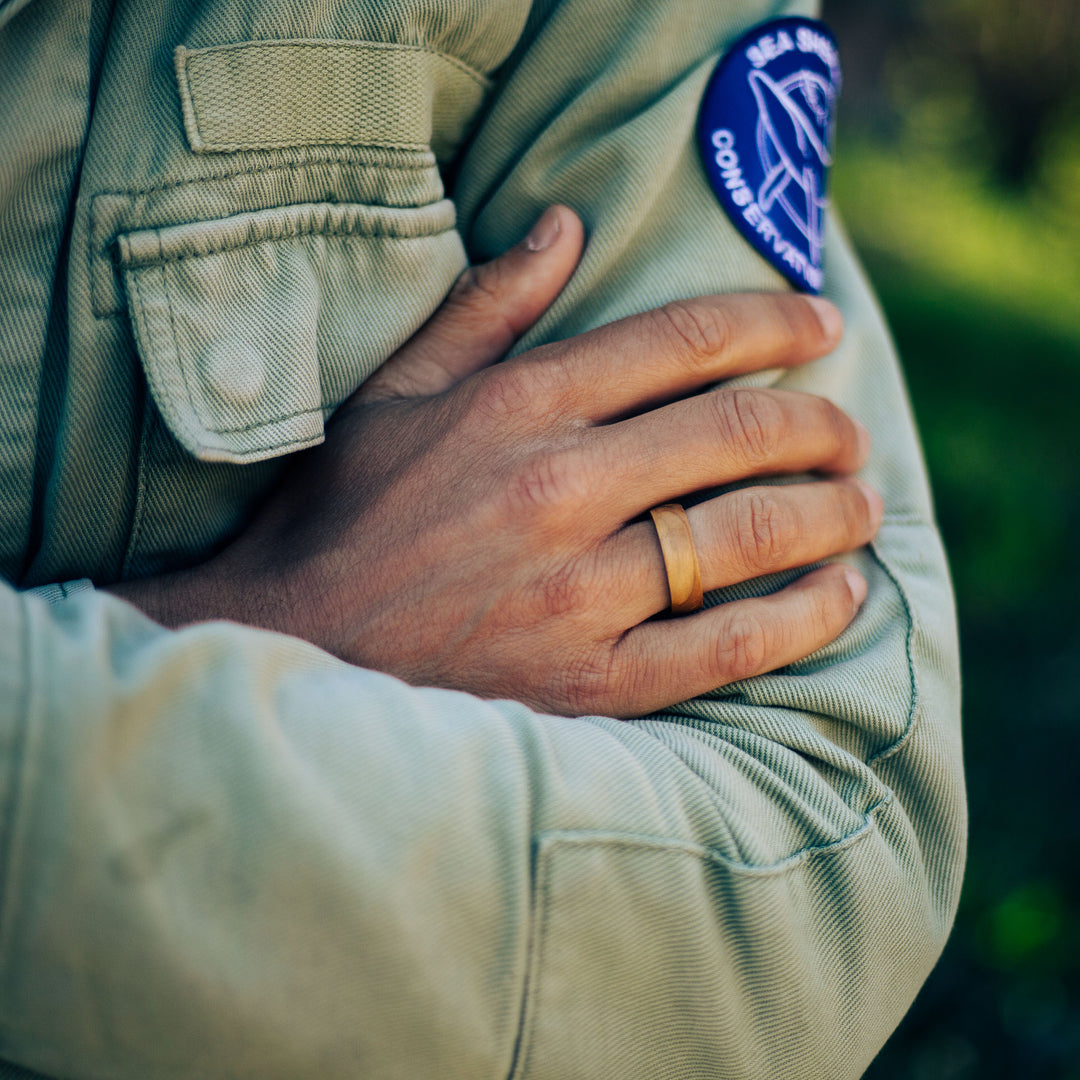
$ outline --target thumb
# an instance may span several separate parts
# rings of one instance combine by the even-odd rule
[[[585,233],[579,217],[567,207],[554,204],[543,213],[524,240],[494,260],[465,270],[437,311],[358,391],[357,400],[368,401],[392,397],[424,396],[441,393],[474,372],[501,359],[524,332],[548,309],[574,272],[582,251]]]

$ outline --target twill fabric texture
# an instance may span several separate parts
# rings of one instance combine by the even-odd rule
[[[351,667],[296,639],[219,622],[168,632],[105,592],[79,589],[52,605],[29,589],[88,578],[98,586],[198,564],[235,536],[299,449],[320,443],[333,410],[431,315],[463,268],[517,243],[547,204],[564,201],[581,213],[590,239],[577,274],[517,352],[689,295],[789,287],[734,229],[709,189],[693,142],[697,107],[718,57],[753,24],[776,15],[816,15],[814,3],[753,0],[537,0],[9,0],[0,7],[0,765],[0,1053],[2,1078],[330,1077],[551,1080],[859,1077],[900,1019],[941,951],[956,909],[966,842],[956,632],[948,575],[900,371],[878,308],[835,216],[827,224],[826,294],[844,311],[847,335],[833,354],[800,370],[751,379],[826,395],[867,423],[876,443],[864,476],[884,493],[888,513],[875,544],[849,557],[870,583],[865,607],[838,640],[798,663],[636,721],[552,717]],[[788,573],[708,595],[707,604],[768,591],[797,576]]]

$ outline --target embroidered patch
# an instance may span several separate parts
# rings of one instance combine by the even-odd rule
[[[762,23],[740,39],[719,62],[705,93],[698,122],[698,136],[707,176],[722,206],[742,233],[765,258],[799,288],[817,294],[823,286],[824,221],[836,102],[842,82],[836,40],[822,22],[793,16]]]

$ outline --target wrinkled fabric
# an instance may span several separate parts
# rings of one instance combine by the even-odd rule
[[[552,717],[351,667],[296,639],[223,623],[165,631],[113,596],[81,589],[55,605],[26,589],[88,577],[99,585],[198,564],[235,536],[297,449],[320,442],[330,412],[431,314],[468,260],[488,259],[521,238],[546,204],[562,200],[582,214],[590,241],[576,276],[516,351],[696,293],[787,288],[720,210],[695,155],[693,124],[706,81],[726,45],[764,17],[815,13],[812,2],[669,0],[656,4],[472,0],[199,0],[9,0],[0,10],[0,474],[0,786],[0,1052],[10,1077],[132,1078],[227,1077],[801,1078],[859,1076],[906,1010],[945,942],[958,898],[965,839],[956,631],[948,576],[900,372],[877,306],[835,218],[827,226],[826,293],[845,313],[846,338],[831,356],[796,371],[753,378],[827,395],[868,424],[876,442],[864,476],[884,493],[887,515],[875,544],[849,557],[870,582],[865,608],[837,640],[803,661],[638,721]],[[711,594],[708,603],[774,590],[794,572]]]

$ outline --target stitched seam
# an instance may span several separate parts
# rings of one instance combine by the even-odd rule
[[[897,525],[920,525],[928,527],[935,527],[933,522],[916,513],[894,514],[885,513],[882,520],[884,524]]]
[[[285,452],[291,447],[303,447],[311,445],[317,445],[321,440],[319,435],[307,435],[302,437],[291,439],[285,442],[271,440],[246,450],[238,451],[232,450],[228,451],[234,458],[242,460],[265,450],[279,450]],[[313,413],[321,410],[312,410]]]
[[[14,730],[10,745],[9,793],[0,818],[0,972],[7,967],[1,962],[8,954],[10,885],[14,870],[18,813],[25,778],[33,703],[34,672],[32,668],[31,628],[25,600],[22,596],[15,598],[20,617],[20,632],[16,637],[21,647],[21,664],[15,669],[23,672],[23,692],[19,703],[22,707],[14,710]]]
[[[359,228],[321,228],[304,224],[294,231],[278,236],[267,236],[255,239],[215,245],[211,243],[200,251],[148,259],[133,259],[123,265],[131,270],[165,266],[191,259],[196,259],[234,251],[239,251],[266,243],[278,243],[309,236],[323,236],[344,239],[360,239],[385,238],[402,241],[423,240],[443,235],[456,229],[455,224],[417,235],[405,235],[376,226],[369,231],[363,231]],[[138,230],[153,232],[158,236],[160,248],[160,229]],[[325,205],[321,204],[300,204],[305,205]]]
[[[910,736],[914,726],[919,704],[918,682],[915,674],[914,651],[914,639],[916,624],[913,608],[905,590],[879,550],[876,542],[872,542],[866,546],[870,554],[893,584],[900,598],[907,622],[907,631],[905,639],[905,652],[908,666],[911,701],[904,729],[894,741],[866,759],[853,758],[868,767],[897,751]],[[688,712],[677,712],[677,706],[667,712],[653,718],[661,720],[674,716],[695,721],[702,721],[701,717]],[[795,709],[788,706],[774,706],[788,712],[808,712],[811,710]],[[919,520],[918,524],[924,527],[933,528],[927,523]],[[719,723],[705,719],[706,723]]]
[[[531,1054],[535,1041],[533,1037],[536,1010],[535,999],[538,993],[540,961],[547,935],[553,905],[550,901],[550,858],[545,857],[544,848],[549,846],[542,835],[533,846],[534,881],[530,899],[530,931],[518,1032],[513,1051],[509,1076],[513,1080],[527,1074]]]
[[[428,55],[448,63],[470,77],[482,89],[487,90],[491,85],[491,80],[458,58],[448,54],[422,46],[391,42],[343,41],[329,39],[325,41],[282,40],[246,42],[233,45],[215,46],[194,50],[185,49],[184,58],[185,69],[190,67],[193,61],[213,53],[237,52],[255,49],[272,49],[315,50],[324,51],[329,49],[354,51],[373,50],[392,52],[404,52]]]
[[[313,407],[298,410],[282,415],[276,415],[268,419],[234,427],[224,427],[220,428],[207,426],[207,430],[219,434],[238,434],[260,430],[267,427],[293,419],[322,413],[323,409],[331,406],[318,405]],[[272,442],[266,444],[267,447],[279,444]],[[305,441],[301,439],[295,439],[290,442]]]
[[[149,501],[149,481],[151,446],[156,422],[156,408],[153,403],[151,395],[147,387],[142,411],[143,415],[142,434],[137,465],[137,486],[132,528],[121,570],[121,580],[128,580],[138,551]]]
[[[433,159],[425,162],[403,163],[368,163],[349,160],[345,158],[332,158],[325,160],[298,162],[286,162],[276,165],[254,166],[244,169],[207,174],[196,179],[164,182],[144,188],[98,192],[93,198],[112,196],[138,197],[176,188],[198,186],[238,177],[297,171],[338,163],[379,170],[388,169],[399,171],[432,171],[438,169]],[[339,144],[346,148],[351,144]]]
[[[527,1074],[533,1048],[539,986],[537,974],[541,969],[545,942],[549,939],[550,922],[554,906],[551,897],[550,869],[557,846],[619,848],[630,851],[655,851],[659,853],[688,855],[719,866],[743,877],[778,877],[819,857],[827,857],[854,846],[872,833],[875,824],[872,815],[892,801],[891,794],[867,811],[860,827],[838,840],[825,845],[809,846],[774,864],[764,867],[736,863],[713,849],[700,845],[641,835],[576,831],[553,831],[541,834],[537,839],[538,865],[534,878],[532,915],[526,975],[519,1028],[510,1075],[511,1080],[519,1080]]]
[[[143,436],[139,445],[135,499],[134,520],[120,572],[124,580],[129,576],[143,531],[148,498],[150,442],[152,437],[157,406],[153,401],[152,386],[153,374],[147,370],[146,365],[139,363],[146,376],[146,398],[143,404]],[[137,272],[130,275],[135,287],[135,301],[132,324],[134,330],[136,351],[140,356],[144,350],[139,345],[139,338],[144,339],[146,355],[153,355],[153,347],[149,325],[146,320],[146,309]]]
[[[684,853],[709,861],[733,873],[748,877],[767,877],[780,876],[805,863],[840,852],[860,842],[873,831],[877,813],[894,802],[894,795],[890,792],[862,815],[859,827],[828,843],[807,845],[773,863],[762,865],[738,862],[713,848],[688,842],[644,835],[571,830],[542,833],[541,839],[565,845],[617,847],[632,850],[658,850]]]
[[[907,622],[907,631],[905,637],[905,649],[909,678],[910,707],[904,729],[891,743],[866,759],[850,756],[867,768],[872,769],[874,765],[899,751],[910,738],[914,730],[921,701],[914,657],[914,639],[917,627],[914,611],[907,594],[898,578],[877,548],[875,543],[867,545],[870,553],[897,590]],[[690,772],[706,790],[707,796],[715,802],[715,795],[707,780],[695,769],[683,762]],[[790,857],[794,857],[803,852],[822,849],[858,834],[865,827],[861,824],[857,830],[825,845],[801,849]],[[871,814],[891,801],[893,796],[891,791],[859,817],[865,823]],[[700,717],[686,713],[680,714],[673,711],[657,719],[664,720],[673,715],[700,722]],[[777,706],[787,712],[807,712],[783,706]],[[855,809],[845,802],[845,806],[855,814]],[[918,524],[927,527],[932,527],[920,520]],[[727,859],[717,851],[717,857]],[[706,852],[713,849],[701,848]],[[717,721],[704,721],[709,724]]]
[[[165,183],[141,189],[98,192],[90,199],[90,219],[92,224],[99,219],[98,202],[104,199],[125,199],[129,202],[128,213],[138,198],[176,189],[200,189],[235,178],[262,176],[270,177],[283,173],[299,173],[332,165],[346,165],[355,169],[375,172],[389,170],[416,172],[434,172],[438,168],[432,161],[407,164],[358,162],[345,156],[335,156],[320,160],[252,168],[209,175],[200,179]],[[93,316],[98,319],[114,318],[124,315],[123,307],[110,307],[111,296],[103,297],[95,273],[95,264],[105,260],[113,270],[114,264],[108,253],[120,232],[140,226],[127,224],[122,217],[102,242],[95,242],[91,239],[86,245],[87,279],[90,283]],[[354,205],[374,209],[403,210],[423,210],[442,202],[446,195],[441,194],[426,202],[381,203],[352,201],[324,204],[329,205]],[[303,202],[281,204],[285,206],[318,205],[325,203]],[[254,210],[240,213],[258,213],[264,211]],[[281,206],[272,206],[264,209],[277,209]]]
[[[875,540],[869,545],[871,553],[893,583],[901,599],[908,622],[908,627],[905,644],[908,667],[911,702],[907,724],[904,731],[894,742],[866,760],[865,764],[870,767],[884,760],[900,750],[909,739],[914,730],[921,702],[919,685],[914,657],[914,642],[917,626],[914,610],[907,593],[898,577],[893,571],[878,548],[878,544]]]
[[[200,149],[210,152],[224,152],[270,150],[277,150],[295,147],[332,145],[366,147],[406,151],[421,151],[427,149],[427,144],[416,142],[410,143],[379,140],[350,141],[337,138],[304,137],[291,140],[272,141],[222,142],[218,141],[212,142],[200,138]]]

